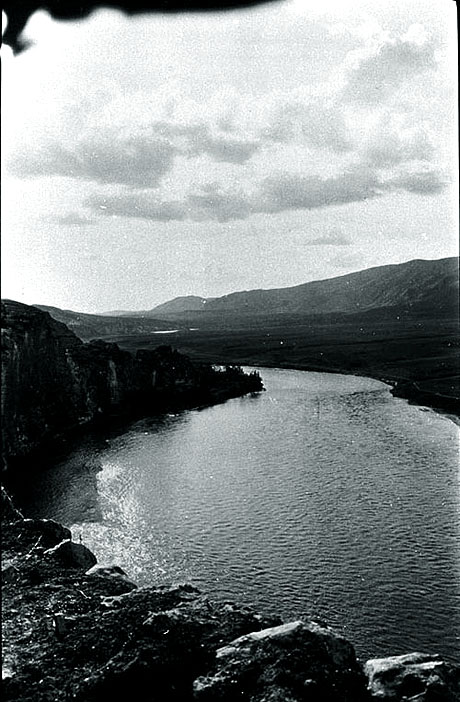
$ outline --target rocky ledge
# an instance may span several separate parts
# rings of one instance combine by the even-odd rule
[[[227,602],[213,602],[189,585],[138,588],[119,567],[98,567],[94,556],[83,544],[73,542],[69,530],[50,519],[23,519],[3,492],[3,700],[23,702],[91,702],[132,698],[139,702],[197,702],[362,702],[369,701],[456,702],[460,699],[460,669],[436,656],[417,654],[368,661],[363,667],[357,659],[351,644],[324,625],[309,621],[283,622],[278,616],[263,616],[246,607]]]

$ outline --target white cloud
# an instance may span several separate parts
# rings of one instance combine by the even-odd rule
[[[262,135],[276,142],[291,142],[304,143],[319,149],[329,149],[340,153],[350,151],[352,147],[352,137],[345,120],[343,112],[337,105],[325,98],[317,98],[303,102],[299,100],[282,102],[275,107],[273,116],[268,126],[262,130]]]
[[[367,137],[361,151],[363,159],[377,168],[388,168],[404,162],[419,161],[430,161],[436,153],[435,138],[429,125],[422,120],[418,123],[414,124],[407,114],[398,113],[393,110],[384,110],[369,130]]]
[[[350,52],[344,65],[344,85],[342,91],[342,99],[360,104],[375,105],[384,102],[396,92],[409,80],[420,74],[436,69],[435,52],[435,45],[421,25],[412,25],[405,34],[394,37],[384,33],[378,38],[372,38],[365,48]]]

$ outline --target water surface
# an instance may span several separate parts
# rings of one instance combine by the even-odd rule
[[[290,617],[307,616],[326,621],[352,640],[360,656],[397,654],[413,650],[436,652],[460,661],[460,506],[458,460],[458,428],[447,418],[392,397],[384,384],[368,378],[296,371],[262,369],[266,392],[212,407],[137,422],[121,435],[89,437],[65,459],[30,484],[29,512],[62,520],[93,549],[101,562],[118,563],[140,584],[189,581],[215,598],[233,599]]]

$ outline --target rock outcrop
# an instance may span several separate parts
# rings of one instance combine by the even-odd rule
[[[416,652],[398,656],[369,660],[365,666],[365,671],[369,681],[369,688],[373,698],[382,702],[392,702],[402,700],[410,700],[414,702],[435,702],[439,700],[446,702],[457,702],[460,698],[460,669],[443,661],[438,655],[430,655]]]
[[[265,616],[229,602],[212,602],[190,585],[138,588],[118,566],[86,568],[94,559],[72,542],[69,530],[50,519],[23,519],[13,508],[4,510],[2,582],[3,648],[3,699],[7,702],[97,702],[104,700],[134,699],[139,702],[269,702],[453,702],[460,699],[460,669],[433,656],[418,654],[369,661],[363,668],[357,660],[352,645],[325,626],[306,621],[283,623],[277,615]]]
[[[214,402],[262,389],[261,379],[254,374],[248,375],[233,367],[220,372],[209,366],[194,364],[186,357],[166,345],[151,351],[139,350],[135,355],[121,349],[115,344],[97,340],[85,344],[63,324],[51,318],[49,314],[34,307],[6,300],[2,305],[2,428],[3,454],[7,463],[19,457],[25,456],[74,427],[115,415],[129,416],[153,414],[168,406],[195,406]]]
[[[195,698],[203,702],[218,700],[222,702],[231,702],[237,698],[237,691],[244,694],[243,698],[256,702],[268,701],[301,702],[305,700],[312,702],[360,702],[368,699],[364,677],[351,644],[328,629],[312,622],[295,621],[245,635],[218,650],[213,671],[205,677],[197,679],[194,683]]]

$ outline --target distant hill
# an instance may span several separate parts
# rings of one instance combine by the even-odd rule
[[[347,318],[351,324],[354,318],[359,327],[360,320],[394,319],[399,316],[417,318],[455,317],[458,313],[459,285],[459,258],[453,257],[436,260],[415,260],[405,263],[372,268],[334,278],[310,282],[292,287],[275,289],[242,291],[216,298],[193,296],[177,297],[150,310],[126,313],[88,314],[41,305],[35,306],[50,313],[53,318],[64,323],[82,339],[151,334],[173,329],[186,331],[189,327],[212,328],[261,327],[291,324],[295,328],[301,318],[309,318],[314,324],[335,324]]]
[[[156,307],[149,312],[143,314],[156,315],[160,314],[163,315],[167,315],[189,311],[202,311],[207,304],[216,298],[209,298],[209,299],[197,296],[191,295],[189,296],[177,297]]]
[[[47,312],[56,320],[63,323],[79,337],[84,340],[95,338],[108,337],[119,334],[151,334],[172,328],[169,322],[163,319],[145,318],[134,313],[130,316],[124,316],[98,315],[65,310],[56,307],[41,305],[34,305],[38,309]]]
[[[415,260],[404,263],[376,267],[334,278],[310,282],[292,287],[275,289],[261,289],[231,293],[222,297],[207,299],[193,296],[178,298],[153,309],[150,314],[160,317],[190,317],[191,311],[206,316],[216,314],[242,316],[292,314],[306,316],[336,313],[347,314],[385,308],[415,309],[437,312],[453,307],[458,299],[459,279],[459,268],[458,257],[435,260]]]

